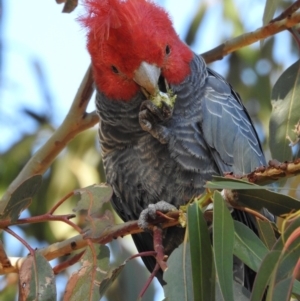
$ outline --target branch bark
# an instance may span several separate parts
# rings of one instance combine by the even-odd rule
[[[89,66],[76,94],[70,109],[62,124],[57,129],[45,144],[33,155],[13,182],[9,186],[0,203],[0,212],[2,212],[13,191],[25,180],[30,177],[37,174],[42,174],[46,171],[57,156],[74,137],[79,133],[97,124],[99,120],[98,116],[95,111],[90,113],[86,113],[86,108],[92,95],[94,90],[93,85],[93,80],[91,66]]]
[[[234,38],[218,46],[207,52],[201,54],[207,64],[217,60],[221,60],[224,56],[229,54],[239,49],[259,41],[269,37],[294,26],[300,22],[300,13],[295,13],[282,20],[272,22],[252,32],[247,33]]]
[[[49,261],[62,256],[72,253],[73,251],[85,248],[88,244],[88,239],[92,240],[95,243],[105,244],[111,241],[117,237],[122,237],[128,235],[139,233],[144,231],[138,226],[138,221],[130,221],[125,223],[115,225],[112,227],[108,228],[102,232],[101,236],[96,239],[91,239],[81,234],[75,236],[66,240],[59,242],[53,244],[39,250],[44,257]],[[22,264],[27,257],[10,257],[6,259],[10,262],[10,265],[0,265],[0,274],[17,273],[19,270]],[[149,223],[149,229],[153,228],[155,224],[159,224],[163,222],[161,226],[163,229],[169,227],[177,225],[180,223],[179,220],[180,215],[179,211],[173,211],[166,214],[170,219],[165,222],[165,219],[159,216],[151,225]]]

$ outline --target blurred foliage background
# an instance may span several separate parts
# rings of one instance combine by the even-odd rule
[[[23,83],[18,83],[14,75],[19,73],[17,68],[8,76],[3,70],[15,67],[7,59],[10,54],[11,48],[7,46],[7,39],[5,34],[8,10],[19,10],[17,1],[0,0],[0,133],[2,138],[0,142],[0,196],[10,184],[34,152],[55,130],[61,112],[49,81],[56,74],[49,74],[44,62],[32,52],[19,48],[18,56],[32,69],[30,74],[23,74],[24,78],[30,76],[39,98],[38,107],[32,104],[30,97],[23,98],[18,87]],[[275,81],[284,70],[298,58],[298,51],[292,37],[287,31],[266,40],[261,47],[259,43],[240,50],[228,56],[221,61],[212,63],[211,67],[223,75],[240,94],[255,124],[268,159],[270,159],[268,147],[268,126],[271,109],[270,94]],[[182,16],[180,35],[193,49],[196,53],[202,53],[233,37],[262,26],[262,19],[265,2],[260,0],[193,0],[188,14]],[[67,193],[77,188],[105,181],[97,136],[97,129],[93,128],[77,136],[58,157],[45,174],[43,184],[30,208],[24,212],[24,216],[37,215],[44,213]],[[130,262],[108,293],[105,300],[134,300],[149,274],[135,259]],[[34,247],[41,247],[67,238],[75,234],[70,227],[54,222],[13,228]],[[17,275],[7,275],[0,278],[0,300],[15,300],[17,288]],[[130,239],[126,238],[110,244],[113,259],[121,262],[132,254],[133,250]],[[23,256],[27,253],[17,241],[3,234],[2,238],[9,256]],[[156,1],[168,9],[174,19],[186,1],[162,1]],[[48,11],[39,11],[27,0],[28,9],[27,18],[33,18],[37,15],[43,16]],[[70,213],[75,205],[76,199],[62,205],[57,213]],[[289,180],[288,187],[293,188],[291,195],[299,197],[298,181],[296,178]],[[278,1],[277,14],[290,5],[293,1]],[[61,297],[66,279],[62,275],[58,277],[58,287]],[[154,300],[156,290],[153,286],[142,300]],[[64,43],[58,43],[55,47],[68,48],[68,34],[66,30]],[[68,93],[75,95],[78,85],[74,84],[73,89]],[[51,5],[59,7],[54,0],[47,0]],[[46,26],[47,18],[44,23],[35,24],[40,27]],[[71,105],[72,99],[67,99],[65,106]],[[66,275],[70,275],[74,267],[66,271]],[[81,58],[77,58],[72,61],[74,65]],[[78,15],[74,10],[73,19]],[[72,68],[66,71],[72,73]],[[78,77],[83,77],[84,71]],[[66,19],[70,15],[64,15]]]

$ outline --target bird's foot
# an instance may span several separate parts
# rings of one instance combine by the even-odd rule
[[[162,101],[162,105],[160,109],[150,101],[146,99],[141,105],[139,116],[139,122],[143,130],[148,132],[154,137],[159,140],[162,144],[166,144],[169,140],[170,133],[169,129],[165,126],[160,123],[166,121],[172,117],[173,109],[169,105]]]
[[[142,211],[139,217],[138,222],[139,227],[143,229],[143,230],[147,229],[149,225],[149,221],[154,220],[157,216],[157,211],[164,213],[166,213],[170,211],[176,210],[178,209],[174,206],[164,201],[160,201],[154,204],[150,204],[147,208]]]

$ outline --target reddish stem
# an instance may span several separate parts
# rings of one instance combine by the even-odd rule
[[[23,244],[29,251],[32,256],[34,255],[34,251],[31,247],[26,241],[13,231],[11,229],[7,228],[5,228],[4,231],[5,231],[13,236]]]
[[[161,227],[159,226],[154,226],[153,229],[153,239],[154,249],[156,252],[157,253],[156,258],[157,262],[162,270],[164,271],[167,269],[166,258],[167,258],[165,254],[164,255],[163,238],[163,231]]]
[[[159,264],[157,263],[155,266],[155,267],[147,281],[141,291],[138,297],[138,300],[141,300],[148,288],[156,274],[160,269],[161,268]]]
[[[138,257],[142,257],[151,256],[156,257],[157,253],[156,251],[144,251],[146,252],[141,252],[136,254],[132,256],[127,260],[130,260]]]
[[[157,212],[156,210],[156,215],[162,217],[167,220],[173,220],[175,219],[171,217],[158,210]]]
[[[64,222],[71,226],[72,227],[81,234],[82,229],[72,222],[69,220],[77,215],[73,214],[63,215],[53,215],[49,213],[47,213],[42,215],[21,219],[20,219],[14,222],[11,222],[7,220],[1,223],[0,221],[0,228],[6,228],[7,226],[24,224],[33,223],[37,223],[49,221],[59,221]]]
[[[63,262],[55,266],[53,269],[54,274],[56,275],[70,266],[78,262],[81,258],[85,251],[85,250],[81,252],[77,254],[76,254],[70,258]]]
[[[74,191],[73,191],[71,192],[70,192],[66,195],[57,203],[52,207],[48,213],[51,215],[53,215],[53,212],[64,202],[72,196],[74,195]]]

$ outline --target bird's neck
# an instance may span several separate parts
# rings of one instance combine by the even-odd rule
[[[138,117],[141,103],[145,100],[145,98],[142,93],[138,93],[130,102],[115,101],[107,98],[103,93],[97,91],[96,104],[97,111],[100,117],[100,126],[99,133],[101,146],[104,153],[114,149],[127,147],[134,142],[134,140],[146,134],[141,128]]]

